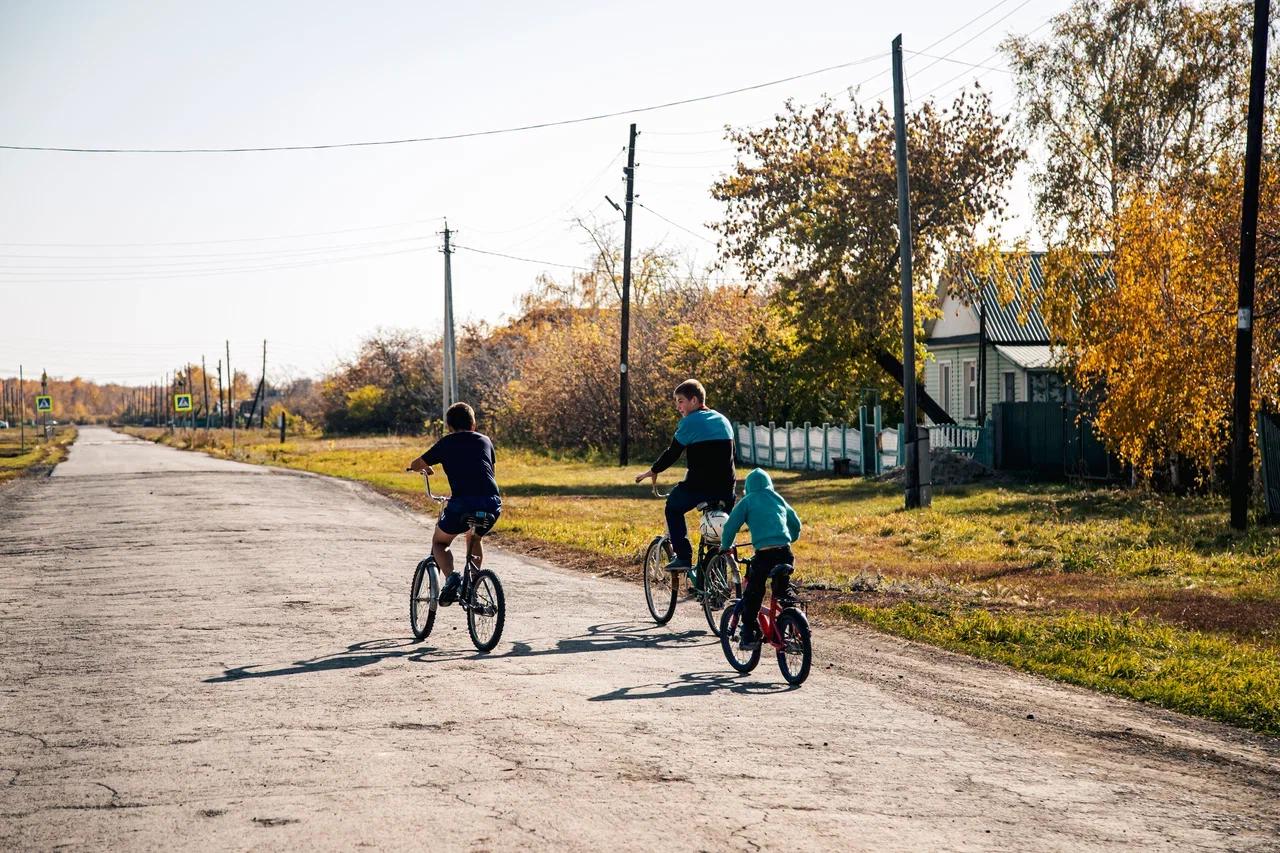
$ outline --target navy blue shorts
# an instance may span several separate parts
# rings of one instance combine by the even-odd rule
[[[468,517],[473,517],[477,520],[476,535],[482,536],[491,530],[501,513],[501,498],[495,497],[452,497],[446,504],[437,522],[438,529],[454,536],[468,531]]]

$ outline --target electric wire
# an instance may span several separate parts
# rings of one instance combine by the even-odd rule
[[[7,150],[104,154],[202,154],[247,153],[324,150],[437,142],[523,132],[554,127],[573,125],[629,115],[633,115],[713,100],[782,84],[868,63],[883,58],[877,54],[773,80],[709,94],[640,107],[573,118],[482,130],[401,139],[271,146],[179,148],[119,148],[76,146],[37,146],[0,144],[0,149]]]

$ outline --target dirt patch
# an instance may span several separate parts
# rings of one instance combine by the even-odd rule
[[[936,448],[930,450],[931,482],[936,486],[962,485],[1003,478],[996,472],[967,455],[957,453],[945,448]],[[903,484],[907,473],[905,467],[897,467],[875,478],[877,482]]]

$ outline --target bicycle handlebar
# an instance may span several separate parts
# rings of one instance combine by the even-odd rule
[[[430,486],[430,474],[425,470],[420,470],[416,473],[420,473],[424,479],[424,486],[426,494],[430,499],[442,504],[446,502],[450,499],[448,495],[438,495],[433,493]],[[404,469],[409,472],[414,472],[411,468]]]

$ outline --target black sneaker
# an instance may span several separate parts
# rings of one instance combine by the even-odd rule
[[[447,576],[439,597],[439,604],[442,606],[449,606],[456,602],[458,598],[458,594],[461,583],[461,578],[459,573],[455,571]]]
[[[761,641],[757,630],[753,630],[750,626],[743,626],[741,631],[738,645],[739,649],[746,651],[753,651],[760,648]]]

